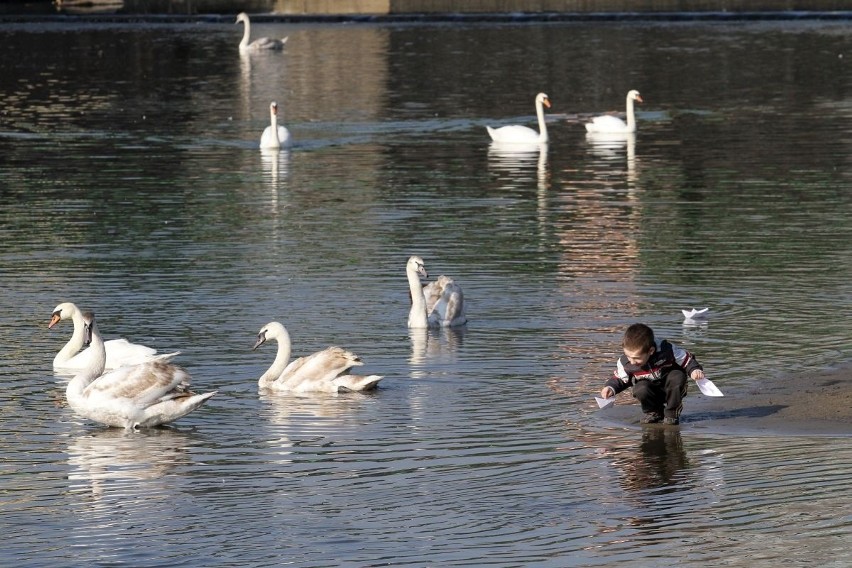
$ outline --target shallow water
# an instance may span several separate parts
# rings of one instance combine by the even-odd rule
[[[285,53],[242,58],[235,51],[240,29],[231,25],[59,22],[0,26],[7,57],[0,58],[3,110],[0,120],[0,337],[7,351],[1,368],[3,565],[70,565],[196,566],[465,565],[642,566],[676,560],[679,565],[848,565],[850,436],[812,437],[714,430],[708,411],[721,405],[691,391],[680,430],[641,429],[635,412],[598,413],[592,397],[614,365],[622,329],[638,319],[695,353],[727,397],[742,397],[791,376],[813,375],[850,361],[849,323],[850,279],[850,29],[833,23],[651,24],[255,25],[255,35],[290,36]],[[67,300],[97,311],[101,331],[168,351],[179,350],[197,390],[220,393],[172,428],[128,435],[76,417],[64,403],[65,378],[52,375],[51,360],[72,330],[45,328],[53,306]],[[386,376],[377,392],[367,395],[304,397],[258,395],[255,381],[275,356],[272,346],[250,351],[259,327],[274,318],[289,326],[298,356],[337,342],[363,356],[366,371]],[[422,255],[432,276],[452,274],[465,290],[470,322],[463,330],[420,333],[407,331],[406,257]],[[534,124],[532,99],[539,90],[551,95],[550,147],[507,153],[489,145],[484,125]],[[632,140],[598,143],[585,139],[582,123],[596,112],[621,109],[628,88],[641,90],[640,131]],[[271,99],[279,102],[297,146],[271,156],[256,149]],[[706,322],[684,326],[681,308],[710,306]]]

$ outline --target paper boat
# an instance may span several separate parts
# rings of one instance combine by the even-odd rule
[[[602,409],[611,405],[615,402],[615,398],[614,396],[606,399],[598,397],[594,397],[600,409]]]
[[[697,319],[702,317],[709,311],[709,307],[700,309],[681,310],[684,316],[687,320]]]
[[[701,392],[705,395],[711,397],[720,397],[724,396],[722,392],[715,386],[713,382],[705,378],[695,381]]]

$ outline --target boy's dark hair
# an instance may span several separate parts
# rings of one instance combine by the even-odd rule
[[[647,325],[640,323],[635,323],[628,327],[624,334],[622,345],[624,349],[635,351],[641,350],[643,352],[649,351],[651,347],[655,346],[655,340],[653,330]]]

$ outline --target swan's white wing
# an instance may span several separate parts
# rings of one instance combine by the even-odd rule
[[[166,361],[176,356],[179,352],[157,355],[155,349],[139,344],[134,344],[123,338],[105,341],[106,357],[105,369],[110,370],[125,366],[136,365],[157,360]],[[70,371],[88,368],[94,352],[86,348],[64,363],[54,364],[55,368],[61,371],[66,370]]]
[[[154,362],[133,366],[123,367],[101,376],[90,384],[84,391],[84,396],[93,402],[98,401],[111,401],[124,400],[139,408],[143,408],[159,400],[167,399],[187,392],[191,376],[179,367],[161,362]]]
[[[260,146],[262,148],[266,148],[275,147],[275,143],[274,138],[273,131],[271,126],[267,126],[264,130],[261,137]],[[280,136],[279,138],[279,144],[280,142]]]
[[[266,37],[262,37],[257,39],[249,44],[249,49],[256,50],[278,50],[283,49],[284,45],[287,41],[289,37],[285,37],[280,40]]]
[[[461,287],[450,278],[442,275],[435,281],[424,288],[424,292],[427,302],[427,308],[429,319],[437,322],[442,326],[451,326],[460,325],[466,322],[463,294]]]
[[[282,147],[287,147],[291,145],[291,136],[289,131],[286,127],[282,126],[278,126],[279,140]]]
[[[612,115],[601,115],[593,118],[591,122],[586,124],[586,128],[588,132],[624,132],[627,128],[627,124],[621,119]]]
[[[285,369],[273,385],[276,389],[296,391],[316,391],[337,392],[337,387],[332,381],[339,376],[346,373],[354,366],[363,365],[362,361],[354,354],[339,347],[330,347],[313,354],[292,361]]]
[[[491,137],[495,142],[510,143],[535,143],[539,142],[540,134],[531,128],[520,125],[511,125],[498,128],[486,127]]]
[[[127,365],[133,365],[142,363],[151,360],[157,353],[155,349],[139,344],[132,343],[123,338],[105,341],[106,357],[105,369],[112,369]]]

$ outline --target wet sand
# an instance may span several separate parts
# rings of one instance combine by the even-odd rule
[[[740,389],[714,381],[726,396],[719,398],[704,397],[694,384],[690,385],[689,394],[685,400],[680,427],[682,432],[772,436],[852,436],[852,368],[825,371],[812,375],[767,380],[760,388]],[[603,419],[608,423],[643,427],[678,428],[659,425],[640,425],[641,409],[626,391],[620,395],[614,408],[603,411]]]

